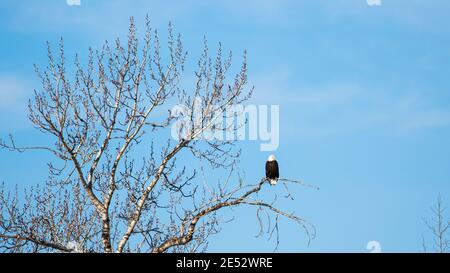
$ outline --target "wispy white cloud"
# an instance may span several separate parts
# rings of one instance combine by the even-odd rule
[[[107,38],[116,37],[119,33],[126,32],[130,16],[135,16],[139,23],[143,22],[146,14],[150,15],[153,25],[158,27],[167,26],[168,21],[178,17],[180,13],[188,11],[195,7],[186,1],[180,1],[173,5],[169,5],[164,1],[144,1],[140,0],[130,1],[113,0],[103,1],[83,1],[81,5],[76,7],[67,5],[65,0],[59,1],[24,1],[15,3],[9,16],[3,22],[4,26],[17,32],[32,33],[53,33],[59,35],[66,33],[77,33],[77,37],[81,39],[85,38],[92,39],[97,37],[103,40]]]
[[[298,136],[327,136],[341,134],[350,134],[365,131],[376,131],[399,135],[437,127],[450,126],[450,111],[437,105],[427,99],[424,92],[414,91],[400,94],[388,87],[372,87],[366,84],[354,83],[335,83],[302,85],[290,83],[290,70],[282,68],[277,72],[255,77],[255,96],[252,103],[265,104],[280,104],[281,128],[281,133]]]
[[[228,1],[213,1],[216,6],[224,12],[230,15],[230,19],[244,22],[248,25],[253,25],[253,24],[265,26],[286,26],[290,24],[296,24],[291,16],[297,13],[300,11],[295,12],[295,9],[300,1],[279,0],[280,1],[266,0],[249,0],[245,1],[235,0],[230,0]]]
[[[387,24],[392,25],[403,25],[414,30],[421,29],[436,31],[448,31],[445,21],[446,15],[445,11],[450,7],[449,1],[438,1],[428,4],[423,1],[408,1],[408,5],[401,1],[387,1],[382,7],[375,9],[367,5],[366,0],[337,0],[333,1],[323,0],[306,1],[284,0],[277,1],[269,0],[257,0],[197,1],[191,0],[167,2],[162,0],[146,1],[142,0],[126,1],[119,0],[97,1],[83,1],[81,5],[75,7],[67,5],[65,0],[56,1],[19,1],[10,6],[8,14],[5,18],[0,19],[3,27],[19,32],[38,34],[43,33],[65,36],[76,33],[76,38],[81,41],[85,39],[94,44],[97,38],[101,42],[107,39],[115,38],[118,34],[125,33],[128,26],[128,20],[130,16],[135,16],[138,21],[138,25],[142,25],[145,14],[149,14],[155,27],[164,28],[169,20],[182,24],[188,22],[196,22],[200,24],[209,24],[212,15],[217,22],[225,21],[227,25],[237,24],[242,27],[256,26],[267,27],[295,28],[301,25],[306,32],[313,26],[320,29],[321,22],[328,26],[343,18],[345,23],[349,18],[356,19],[359,24],[376,28]]]
[[[0,75],[0,110],[7,111],[16,110],[21,107],[24,102],[26,102],[25,97],[26,99],[26,88],[23,82],[18,79],[17,77],[8,75],[8,76],[4,75]]]
[[[450,125],[450,113],[449,111],[429,109],[429,110],[419,113],[414,116],[410,119],[404,122],[402,129],[407,132],[407,131],[425,128],[435,127],[448,126]]]
[[[17,76],[13,75],[0,75],[0,131],[5,130],[9,131],[14,129],[27,127],[28,126],[26,114],[27,108],[27,102],[32,89],[30,89],[26,83]]]

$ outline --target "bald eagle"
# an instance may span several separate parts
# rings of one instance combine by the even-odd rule
[[[276,185],[277,181],[279,177],[279,169],[278,164],[274,155],[270,155],[268,158],[268,159],[265,166],[266,176],[266,180],[272,185]]]

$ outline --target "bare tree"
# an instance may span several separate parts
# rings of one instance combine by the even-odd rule
[[[208,130],[223,132],[234,132],[239,128],[229,125],[217,126],[216,118],[225,115],[227,107],[245,102],[251,95],[253,88],[247,88],[247,65],[245,51],[242,64],[231,81],[226,78],[231,72],[231,52],[224,57],[220,44],[214,59],[210,58],[206,40],[196,68],[192,91],[183,90],[182,76],[187,55],[179,35],[175,36],[171,23],[168,28],[167,51],[161,51],[158,32],[152,28],[147,17],[145,36],[140,44],[132,17],[125,45],[118,39],[112,44],[106,42],[100,50],[89,49],[85,66],[76,55],[74,66],[67,66],[62,39],[56,55],[48,44],[48,66],[44,69],[36,67],[36,72],[42,83],[42,88],[35,91],[33,99],[29,101],[29,118],[36,128],[53,138],[51,145],[21,147],[12,138],[0,142],[1,147],[13,151],[42,150],[53,153],[55,160],[48,164],[50,177],[43,186],[33,187],[25,191],[22,198],[19,190],[7,191],[4,185],[0,188],[0,247],[3,251],[18,252],[52,252],[186,252],[205,251],[211,235],[216,234],[224,221],[217,211],[227,208],[247,205],[255,207],[261,224],[260,212],[265,212],[272,223],[284,217],[300,225],[306,232],[309,239],[315,236],[314,227],[298,216],[278,209],[273,202],[264,201],[257,196],[259,192],[269,187],[264,177],[248,184],[239,174],[238,163],[240,152],[234,140],[200,139],[199,135]],[[177,128],[177,139],[171,138],[171,125],[183,118],[193,121],[186,127]],[[178,116],[170,110],[169,105],[180,105],[187,110]],[[217,181],[202,174],[205,163],[209,173],[215,171],[219,173]],[[278,224],[266,232],[278,232]],[[284,178],[283,183],[302,183]],[[196,108],[200,102],[200,115]]]
[[[433,237],[433,251],[439,253],[445,253],[449,251],[450,247],[450,241],[448,232],[449,232],[450,223],[450,219],[445,216],[445,211],[446,209],[442,201],[440,193],[437,199],[436,205],[431,207],[432,215],[431,221],[424,220],[426,225],[431,232]],[[422,238],[422,247],[424,252],[428,252],[427,251],[426,243],[424,238]]]

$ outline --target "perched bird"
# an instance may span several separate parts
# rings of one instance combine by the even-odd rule
[[[266,178],[271,185],[276,185],[277,181],[279,177],[279,170],[278,163],[274,155],[270,155],[266,163],[265,168],[266,174]]]

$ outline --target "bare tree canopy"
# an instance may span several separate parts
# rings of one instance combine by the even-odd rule
[[[9,192],[4,185],[0,189],[0,250],[9,252],[193,252],[205,250],[211,235],[216,234],[224,221],[218,213],[221,209],[242,206],[254,207],[261,225],[268,216],[272,224],[266,232],[275,234],[278,242],[278,218],[287,218],[302,227],[310,240],[315,236],[314,227],[300,217],[277,208],[274,201],[261,200],[258,193],[271,187],[263,176],[255,181],[247,181],[239,175],[238,160],[241,153],[234,140],[199,139],[198,135],[214,126],[216,117],[225,115],[227,106],[244,103],[249,98],[254,88],[247,88],[247,64],[245,52],[240,67],[233,73],[231,53],[224,54],[220,45],[215,56],[211,59],[206,40],[195,71],[194,83],[190,90],[186,90],[181,82],[187,56],[180,35],[176,35],[169,23],[166,51],[161,49],[158,32],[152,28],[147,17],[145,35],[139,40],[132,18],[125,45],[118,39],[112,44],[107,42],[98,50],[90,49],[84,64],[77,55],[73,66],[67,66],[62,39],[56,54],[48,44],[48,66],[43,69],[36,66],[36,72],[42,84],[29,102],[29,119],[37,129],[54,139],[48,146],[21,146],[12,138],[0,141],[0,146],[11,151],[44,150],[52,153],[54,160],[49,165],[49,178],[44,185],[28,188],[23,194],[18,190]],[[182,117],[171,112],[169,105],[181,105],[187,109],[188,118],[194,120],[196,100],[201,102],[201,122],[193,122],[189,128],[179,128],[179,139],[175,140],[170,134],[172,124]],[[221,179],[209,179],[195,163],[204,161],[208,169],[219,170]],[[237,130],[236,126],[225,126],[213,129],[225,132]],[[282,178],[287,190],[287,183],[302,184],[298,181]],[[235,75],[229,80],[229,73]]]
[[[432,218],[428,220],[426,219],[424,220],[427,227],[431,233],[433,239],[432,242],[432,251],[439,253],[445,253],[449,252],[450,248],[449,227],[450,229],[450,218],[447,217],[445,213],[446,208],[443,203],[441,195],[439,194],[435,205],[431,207]],[[424,237],[422,239],[422,247],[424,252],[427,252],[427,248]]]

